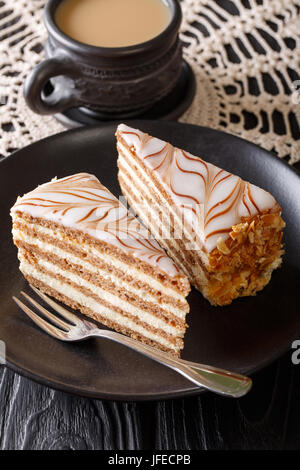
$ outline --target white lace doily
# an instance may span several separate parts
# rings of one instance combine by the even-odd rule
[[[182,0],[183,18],[181,37],[185,45],[184,50],[185,57],[193,67],[197,81],[197,92],[193,104],[180,120],[186,122],[217,128],[241,136],[277,153],[279,157],[289,157],[289,163],[300,161],[300,7],[298,1],[288,0]],[[53,117],[36,115],[28,109],[23,98],[23,82],[31,68],[43,58],[43,44],[46,38],[46,32],[42,22],[42,10],[46,0],[0,0],[0,155],[6,156],[12,151],[44,137],[65,130]]]

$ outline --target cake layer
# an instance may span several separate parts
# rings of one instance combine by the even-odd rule
[[[13,231],[14,241],[22,241],[40,248],[43,252],[47,252],[51,255],[58,256],[68,261],[73,261],[74,264],[79,264],[94,273],[101,274],[102,278],[111,279],[113,278],[118,279],[121,287],[128,286],[132,289],[134,287],[139,290],[139,295],[146,296],[157,302],[157,295],[160,299],[160,303],[166,305],[166,309],[171,307],[175,313],[187,313],[189,308],[188,304],[181,294],[177,290],[172,287],[165,287],[164,282],[138,269],[134,266],[130,266],[116,257],[110,256],[95,247],[91,247],[88,243],[84,243],[80,242],[66,234],[57,227],[53,230],[36,224],[29,224],[25,225],[26,221],[20,217],[15,218]]]
[[[186,329],[186,325],[184,321],[172,313],[154,305],[152,309],[142,296],[136,298],[136,302],[126,300],[116,292],[113,282],[118,283],[118,278],[114,278],[107,290],[94,281],[90,282],[88,272],[81,266],[79,271],[62,268],[63,257],[59,260],[53,256],[48,257],[46,252],[37,250],[37,244],[31,245],[22,240],[15,239],[19,250],[20,269],[24,276],[35,280],[34,285],[39,286],[38,281],[63,295],[69,299],[66,305],[71,305],[70,301],[78,303],[78,310],[87,315],[86,308],[90,313],[92,318],[108,326],[112,323],[118,323],[120,327],[116,329],[120,332],[122,327],[150,339],[163,346],[164,350],[177,354],[183,346],[182,338]],[[69,258],[69,254],[65,251],[64,258]]]
[[[52,238],[54,244],[46,243],[39,238],[38,230],[35,230],[34,235],[25,231],[20,231],[20,227],[13,229],[15,243],[19,249],[20,268],[24,275],[28,275],[41,280],[47,278],[48,285],[50,276],[64,284],[68,284],[92,298],[100,304],[138,323],[144,327],[147,326],[153,332],[153,327],[157,335],[168,335],[169,342],[175,342],[177,348],[182,347],[183,343],[179,338],[183,337],[186,327],[185,320],[185,312],[171,303],[162,303],[156,293],[151,295],[129,283],[123,281],[122,274],[116,275],[109,272],[110,265],[108,261],[105,266],[106,271],[100,269],[92,264],[85,258],[84,260],[54,245],[56,239]],[[103,316],[99,317],[96,310],[94,318],[101,322]],[[109,320],[116,321],[110,315]],[[185,310],[189,307],[184,304]],[[71,300],[76,300],[73,296]]]
[[[144,310],[119,298],[118,296],[102,289],[87,281],[82,277],[61,268],[48,261],[35,257],[32,253],[22,250],[20,257],[21,262],[20,267],[21,271],[30,274],[35,278],[39,272],[40,278],[55,279],[65,285],[68,285],[90,297],[102,305],[112,309],[116,312],[139,323],[155,329],[160,334],[169,334],[170,338],[176,340],[176,336],[181,335],[186,328],[182,327],[173,326],[169,323],[153,314],[148,309]]]
[[[146,173],[144,176],[143,172],[127,150],[120,143],[119,148],[120,150],[118,162],[119,172],[119,179],[127,197],[136,202],[131,206],[137,208],[139,204],[141,207],[136,210],[139,216],[148,227],[152,227],[152,233],[162,244],[164,248],[168,250],[172,246],[173,258],[181,269],[189,276],[193,276],[193,266],[195,265],[194,252],[197,248],[193,239],[193,233],[185,226],[177,213],[174,205],[170,207],[163,202],[155,190],[154,184]],[[137,174],[139,179],[136,179],[134,190],[132,188],[132,182]],[[205,254],[203,256],[205,262],[207,258]],[[185,263],[186,258],[188,258],[189,263]]]
[[[128,167],[122,154],[119,154],[119,159],[118,163],[119,169],[119,182],[130,206],[135,208],[141,219],[148,227],[154,236],[182,270],[189,277],[191,281],[206,297],[210,297],[207,291],[206,286],[213,283],[211,275],[206,268],[206,254],[194,249],[193,242],[182,230],[182,233],[174,216],[173,220],[176,237],[172,239],[171,229],[167,226],[164,230],[164,224],[159,225],[159,218],[155,217],[155,214],[161,213],[161,218],[169,222],[171,218],[166,204],[159,203],[154,195],[149,189],[150,185],[141,183],[142,179],[135,179],[135,191],[132,191],[132,181],[130,175],[127,171]],[[224,279],[220,280],[218,276],[214,283],[218,288],[221,281],[221,287]],[[141,205],[139,195],[143,195],[142,211],[137,207]],[[135,167],[136,174],[139,174],[139,170]],[[222,303],[223,299],[219,298],[218,301]],[[180,239],[180,232],[182,238]]]
[[[166,233],[162,228],[162,224],[158,225],[153,217],[148,218],[142,210],[139,215],[139,216],[143,223],[147,224],[154,237],[159,240],[161,245],[175,261],[180,268],[190,279],[194,279],[202,273],[202,270],[206,270],[205,266],[197,251],[187,248],[191,242],[183,236],[183,240],[171,238],[167,228]],[[139,204],[139,198],[130,188],[130,184],[124,177],[124,171],[122,171],[122,165],[120,159],[120,169],[121,169],[119,177],[120,183],[130,206],[135,207]],[[144,201],[143,205],[146,209],[148,214],[158,209],[159,207],[153,199],[146,197],[146,188],[143,192]],[[165,211],[161,211],[161,216],[166,219]],[[206,278],[201,278],[204,283]]]
[[[148,284],[158,291],[163,291],[176,299],[181,299],[189,293],[190,287],[186,277],[181,274],[180,276],[171,277],[162,271],[157,271],[150,266],[133,257],[110,246],[107,242],[94,240],[92,237],[83,238],[80,232],[69,229],[58,224],[55,224],[55,231],[52,230],[53,223],[39,218],[35,218],[27,214],[16,211],[14,215],[14,227],[19,227],[21,231],[31,231],[33,234],[38,233],[39,238],[52,242],[54,239],[57,246],[62,246],[65,250],[69,249],[80,256],[88,257],[95,263],[101,267],[101,262],[106,260],[112,258],[114,267],[126,273],[129,266],[134,274],[135,279],[146,279]]]
[[[48,183],[18,199],[11,212],[13,219],[13,238],[18,250],[20,269],[29,282],[72,307],[110,327],[173,354],[178,355],[183,346],[183,337],[187,326],[185,320],[189,307],[185,298],[191,288],[186,277],[170,259],[146,230],[107,189],[102,186],[95,177],[84,173]]]
[[[136,162],[140,163],[154,184],[156,192],[169,203],[171,209],[177,212],[186,225],[185,229],[192,230],[195,242],[208,252],[216,248],[219,236],[224,240],[228,238],[232,227],[241,222],[243,218],[250,218],[264,211],[271,210],[275,212],[280,212],[280,208],[273,196],[262,189],[242,180],[237,176],[227,172],[185,151],[174,147],[169,143],[148,135],[140,131],[121,124],[117,128],[118,148],[125,149],[133,156]]]
[[[122,254],[127,258],[127,262],[134,262],[142,266],[146,266],[153,272],[159,270],[168,277],[185,280],[173,261],[163,251],[149,233],[127,209],[98,181],[96,177],[85,173],[79,174],[46,183],[38,187],[17,200],[11,211],[12,216],[19,212],[40,220],[40,224],[56,223],[71,231],[75,231],[75,235],[89,236],[90,241],[99,245],[108,246],[110,252],[114,252],[118,255]]]
[[[36,244],[29,244],[19,240],[15,242],[18,248],[22,248],[35,256],[41,262],[52,264],[68,273],[75,274],[81,277],[86,281],[93,285],[95,289],[102,298],[105,298],[105,294],[113,291],[116,296],[121,300],[125,300],[131,306],[141,307],[155,316],[159,318],[163,318],[167,323],[175,323],[185,328],[184,315],[180,309],[175,309],[172,305],[166,304],[157,305],[157,300],[152,296],[146,296],[143,292],[133,288],[129,285],[122,282],[119,278],[113,277],[109,279],[101,276],[101,273],[96,273],[89,269],[91,265],[87,263],[74,264],[66,251],[65,258],[52,255],[47,251],[43,251],[38,248]]]
[[[190,280],[213,305],[226,305],[238,296],[253,295],[269,282],[272,271],[281,264],[282,247],[281,241],[284,224],[281,217],[281,210],[274,198],[263,190],[182,150],[176,149],[172,145],[124,125],[119,125],[117,132],[117,138],[119,177],[120,186],[129,203],[160,244],[186,274]]]
[[[116,314],[114,310],[108,308],[91,298],[78,293],[78,291],[70,286],[64,285],[60,282],[56,282],[49,277],[43,276],[37,271],[35,276],[31,276],[24,268],[23,274],[30,284],[38,288],[43,292],[57,299],[75,310],[79,310],[84,314],[108,327],[155,347],[172,354],[178,356],[179,347],[174,345],[173,343],[141,326],[137,325],[135,320],[126,319],[123,315]]]

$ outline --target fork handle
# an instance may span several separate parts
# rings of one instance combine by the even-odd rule
[[[187,361],[174,357],[155,348],[144,344],[138,341],[113,331],[94,329],[89,334],[89,336],[95,336],[107,338],[124,345],[174,370],[198,386],[222,395],[234,397],[240,397],[246,394],[250,389],[252,385],[252,380],[246,376],[214,367]]]

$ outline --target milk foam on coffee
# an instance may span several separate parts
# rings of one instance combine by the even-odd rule
[[[171,12],[164,0],[64,0],[57,9],[55,17],[56,24],[66,35],[82,43],[103,47],[124,47],[142,43],[147,41],[153,38],[162,32],[169,24],[171,17]]]

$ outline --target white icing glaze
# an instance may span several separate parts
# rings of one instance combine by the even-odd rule
[[[140,224],[136,218],[127,211],[126,207],[105,188],[95,176],[85,173],[81,173],[49,182],[41,185],[17,200],[11,210],[11,214],[20,211],[37,218],[42,218],[85,233],[99,240],[107,241],[126,253],[129,253],[152,266],[156,267],[171,276],[182,275],[175,264],[165,253],[154,239],[150,236],[148,231]]]
[[[280,211],[280,208],[272,195],[260,188],[243,180],[239,177],[217,167],[187,152],[174,147],[170,144],[137,130],[122,124],[118,126],[117,133],[127,145],[146,166],[153,171],[158,179],[173,201],[181,211],[184,222],[191,225],[196,236],[208,252],[215,248],[220,237],[227,239],[232,226],[239,224],[243,217],[252,217],[266,210],[275,211]]]

